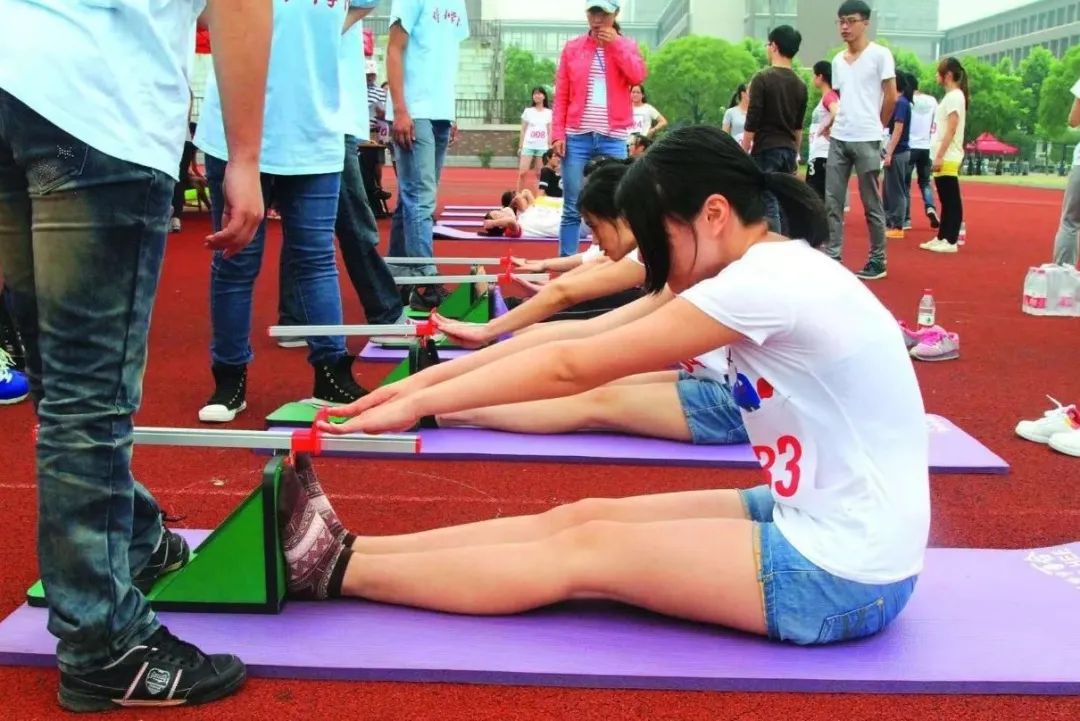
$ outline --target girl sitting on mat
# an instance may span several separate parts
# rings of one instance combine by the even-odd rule
[[[462,614],[513,614],[569,599],[611,599],[665,614],[801,644],[823,644],[872,635],[887,626],[906,605],[922,567],[929,525],[928,441],[920,390],[894,318],[853,274],[815,249],[829,236],[823,204],[805,184],[789,174],[763,173],[730,136],[715,128],[691,127],[672,132],[627,172],[616,199],[638,239],[652,297],[602,318],[575,338],[535,347],[433,386],[406,379],[332,412],[352,419],[340,426],[319,423],[323,433],[387,432],[411,429],[422,416],[579,393],[624,376],[662,369],[689,357],[730,378],[768,483],[749,490],[716,490],[573,502],[536,515],[496,519],[400,536],[373,537],[348,534],[322,493],[306,459],[284,479],[279,507],[291,594],[309,598],[348,596]],[[767,190],[777,197],[798,241],[769,232],[762,197]],[[831,318],[845,317],[845,333],[829,333]]]

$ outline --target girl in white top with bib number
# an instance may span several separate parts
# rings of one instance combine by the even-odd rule
[[[670,133],[626,171],[615,202],[635,235],[647,270],[647,288],[663,306],[599,334],[540,345],[427,388],[404,380],[330,413],[352,418],[340,426],[319,424],[324,433],[395,432],[411,429],[422,416],[579,393],[627,375],[668,368],[686,358],[696,358],[729,378],[767,484],[748,491],[716,490],[581,501],[539,513],[392,537],[336,536],[329,528],[303,529],[304,539],[325,539],[328,557],[317,564],[331,583],[306,575],[311,558],[289,571],[292,592],[315,597],[343,595],[467,614],[512,614],[572,598],[609,598],[682,618],[728,626],[781,641],[815,645],[871,635],[885,627],[906,605],[923,564],[929,521],[927,430],[920,390],[895,319],[853,274],[815,249],[829,236],[823,204],[809,187],[791,175],[763,174],[730,136],[715,128],[689,127]],[[778,197],[797,241],[770,233],[765,218],[764,191]],[[285,516],[310,519],[311,501],[297,480],[284,484]],[[845,318],[845,333],[833,333],[837,316]]]
[[[525,189],[526,175],[535,168],[539,169],[542,165],[542,159],[551,144],[551,128],[553,116],[547,90],[540,86],[533,88],[532,97],[533,104],[523,111],[519,152],[520,158],[517,191]]]

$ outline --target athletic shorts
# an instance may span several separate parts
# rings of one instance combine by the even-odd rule
[[[677,386],[679,400],[690,430],[693,443],[700,445],[739,444],[748,442],[748,438],[739,409],[734,400],[729,386],[721,382],[697,378],[684,371],[680,371]]]
[[[547,149],[530,149],[526,148],[520,152],[521,157],[543,157],[547,153]]]
[[[768,485],[738,491],[748,518],[754,522],[755,550],[768,630],[770,639],[804,645],[835,643],[874,635],[886,627],[905,607],[915,587],[917,576],[884,585],[865,584],[841,578],[829,573],[807,559],[790,544],[773,522],[774,499]]]

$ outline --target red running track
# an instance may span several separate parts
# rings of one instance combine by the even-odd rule
[[[933,476],[932,545],[1015,548],[1047,545],[1080,539],[1080,462],[1013,437],[1016,420],[1040,415],[1048,406],[1043,394],[1080,401],[1080,320],[1027,317],[1018,308],[1024,269],[1049,257],[1062,192],[965,183],[969,244],[956,256],[939,256],[916,248],[932,234],[921,217],[907,240],[890,242],[890,277],[871,286],[897,316],[913,319],[923,287],[934,288],[941,322],[963,336],[960,361],[917,366],[928,410],[948,416],[1007,459],[1014,468],[1009,476]],[[1080,700],[1071,698],[728,694],[283,681],[255,679],[235,698],[203,708],[154,712],[117,712],[109,717],[281,721],[293,719],[452,719],[512,721],[518,719],[799,719],[807,721],[842,719],[1022,719],[1033,721],[1080,718]],[[364,533],[393,533],[539,510],[580,497],[755,484],[759,477],[752,471],[434,462],[356,463],[339,460],[322,462],[322,475],[342,517]],[[211,389],[208,354],[208,258],[200,242],[208,227],[205,216],[188,215],[183,233],[171,237],[153,325],[144,407],[136,421],[142,425],[192,426]],[[215,526],[255,482],[261,465],[243,451],[146,448],[135,453],[135,473],[188,528]],[[5,439],[0,496],[8,531],[0,550],[0,614],[16,608],[34,577],[35,494],[28,405],[0,408],[0,433]],[[277,297],[275,272],[265,272],[256,289],[254,345],[258,356],[250,371],[249,409],[232,427],[259,428],[264,416],[283,402],[310,394],[311,376],[302,351],[279,350],[260,331],[274,322]],[[20,720],[62,718],[55,704],[56,675],[54,671],[1,668],[0,719]],[[468,204],[491,202],[515,179],[510,171],[447,170],[442,202]],[[865,259],[867,235],[857,200],[848,221],[847,264],[854,269]],[[445,255],[497,255],[502,244],[440,242],[435,252]],[[347,282],[344,294],[347,322],[361,322],[359,305]],[[387,366],[365,365],[358,370],[362,382],[376,383]],[[514,248],[516,254],[540,257],[555,250],[534,243]],[[273,229],[264,266],[275,269],[279,234]],[[1073,619],[1062,619],[1062,633],[1075,633]]]

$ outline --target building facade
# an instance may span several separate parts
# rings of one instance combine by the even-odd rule
[[[1075,0],[1038,0],[1020,7],[948,29],[945,33],[942,52],[951,55],[971,55],[994,64],[1004,58],[1009,58],[1017,64],[1026,57],[1034,47],[1043,46],[1060,59],[1070,47],[1080,43],[1080,3]]]

